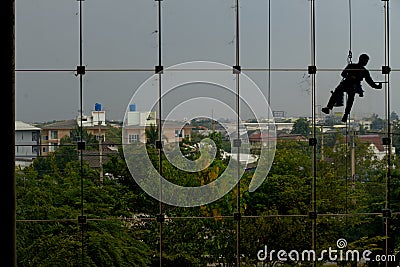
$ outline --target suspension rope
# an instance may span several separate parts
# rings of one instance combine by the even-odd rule
[[[345,176],[344,174],[345,182],[345,212],[347,215],[348,211],[348,151],[349,133],[349,127],[350,115],[348,120],[346,120],[346,125],[345,130],[346,128],[345,145],[345,155],[344,153],[345,161]],[[346,216],[345,225],[347,226],[348,221]]]
[[[351,4],[351,0],[348,0],[349,19],[349,48],[347,61],[349,64],[352,63],[352,13]]]
[[[389,240],[390,234],[390,191],[391,169],[391,132],[390,109],[390,90],[389,75],[390,71],[389,58],[390,45],[389,38],[389,0],[384,1],[384,42],[385,66],[388,70],[384,72],[385,78],[385,114],[387,122],[387,126],[386,147],[387,167],[386,176],[386,192],[385,211],[388,211],[385,215],[385,254],[386,258],[387,258],[391,249],[390,248]],[[389,263],[386,261],[385,266],[387,267]]]
[[[348,152],[349,136],[351,116],[348,114],[349,115],[347,120],[346,121],[346,125],[345,130],[346,128],[345,149],[345,212],[347,215],[348,211],[348,157]],[[350,64],[352,63],[352,9],[351,0],[348,0],[349,23],[349,48],[347,60],[347,63]],[[347,104],[347,99],[348,97],[346,93],[346,95],[346,102]],[[347,216],[345,222],[347,226]]]

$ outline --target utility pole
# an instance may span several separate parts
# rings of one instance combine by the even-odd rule
[[[102,154],[102,140],[101,127],[100,114],[99,116],[100,112],[101,111],[97,111],[98,119],[98,132],[99,150],[99,156],[100,174],[100,184],[103,184],[103,178],[104,180],[103,171]]]
[[[324,134],[323,125],[321,125],[321,161],[324,161]]]
[[[351,172],[352,182],[356,181],[355,180],[355,137],[356,133],[353,129],[351,137]]]

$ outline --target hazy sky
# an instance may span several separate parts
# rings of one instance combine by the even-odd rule
[[[89,115],[97,102],[107,111],[107,119],[122,120],[126,109],[136,90],[148,79],[156,81],[153,69],[158,63],[158,36],[157,32],[158,2],[153,0],[84,0],[82,4],[82,60],[88,71],[83,77],[83,112]],[[16,4],[16,119],[28,122],[71,119],[78,115],[80,107],[80,79],[73,70],[80,64],[79,21],[79,1],[41,0],[19,0]],[[241,0],[239,4],[240,24],[239,28],[240,62],[241,69],[262,69],[271,64],[271,72],[255,70],[243,72],[261,89],[272,110],[286,111],[288,116],[311,116],[310,79],[307,74],[307,66],[311,64],[310,0],[271,0],[271,17],[269,18],[268,0]],[[235,0],[163,0],[162,5],[162,65],[166,68],[182,63],[196,61],[209,61],[231,66],[235,65]],[[331,91],[340,81],[340,70],[346,66],[348,51],[350,47],[349,0],[319,0],[315,2],[316,22],[316,65],[319,70],[316,75],[317,109],[326,104]],[[351,0],[352,29],[351,34],[353,61],[357,61],[359,53],[366,53],[370,55],[369,69],[374,80],[381,81],[385,79],[380,70],[385,61],[384,15],[383,0]],[[390,10],[390,65],[393,71],[390,76],[391,110],[400,114],[400,2],[389,0]],[[372,89],[364,82],[365,98],[356,98],[352,114],[361,117],[375,113],[385,117],[385,91]],[[217,118],[227,116],[215,106],[192,103],[181,119],[200,113],[209,114]],[[187,90],[181,88],[180,92],[188,99],[194,94],[192,90],[203,90],[198,86],[188,86]],[[149,104],[138,102],[136,106],[139,111]],[[163,103],[167,106],[177,104]]]

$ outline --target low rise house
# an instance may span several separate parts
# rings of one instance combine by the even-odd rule
[[[106,115],[100,104],[96,102],[95,109],[92,111],[91,116],[79,116],[75,119],[60,121],[49,124],[42,126],[41,137],[41,141],[42,145],[41,154],[45,156],[50,152],[54,152],[60,144],[60,142],[63,137],[70,136],[72,132],[82,126],[88,133],[93,135],[98,140],[105,141],[105,134],[109,127],[106,124]]]
[[[185,138],[189,140],[191,139],[191,132],[194,127],[187,124],[173,121],[162,121],[162,138],[163,142],[168,143],[181,142]],[[148,125],[125,125],[123,129],[123,144],[130,144],[136,142],[146,143],[147,141],[146,130],[149,130],[153,125],[158,132],[158,126],[155,124]]]
[[[41,155],[40,145],[41,145],[40,135],[41,129],[37,127],[21,121],[15,121],[15,163],[17,166],[24,167],[28,166],[33,160]]]
[[[67,136],[71,136],[71,132],[79,128],[78,119],[72,119],[70,120],[60,121],[49,124],[42,127],[41,135],[42,149],[41,154],[45,156],[50,152],[54,152],[60,144],[61,139]],[[84,125],[85,130],[90,134],[92,134],[98,141],[101,137],[101,141],[105,141],[105,134],[108,129],[108,126],[100,125]]]
[[[359,135],[358,138],[360,142],[369,144],[370,149],[374,152],[374,155],[378,158],[376,159],[382,160],[386,155],[388,150],[388,146],[383,144],[382,139],[379,135]],[[390,147],[392,155],[395,155],[395,147]]]

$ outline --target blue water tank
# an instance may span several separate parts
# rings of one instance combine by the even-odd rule
[[[96,103],[95,106],[95,111],[101,111],[101,104],[100,103]]]
[[[136,105],[134,104],[130,104],[129,109],[129,111],[134,112],[132,111],[136,111]]]

